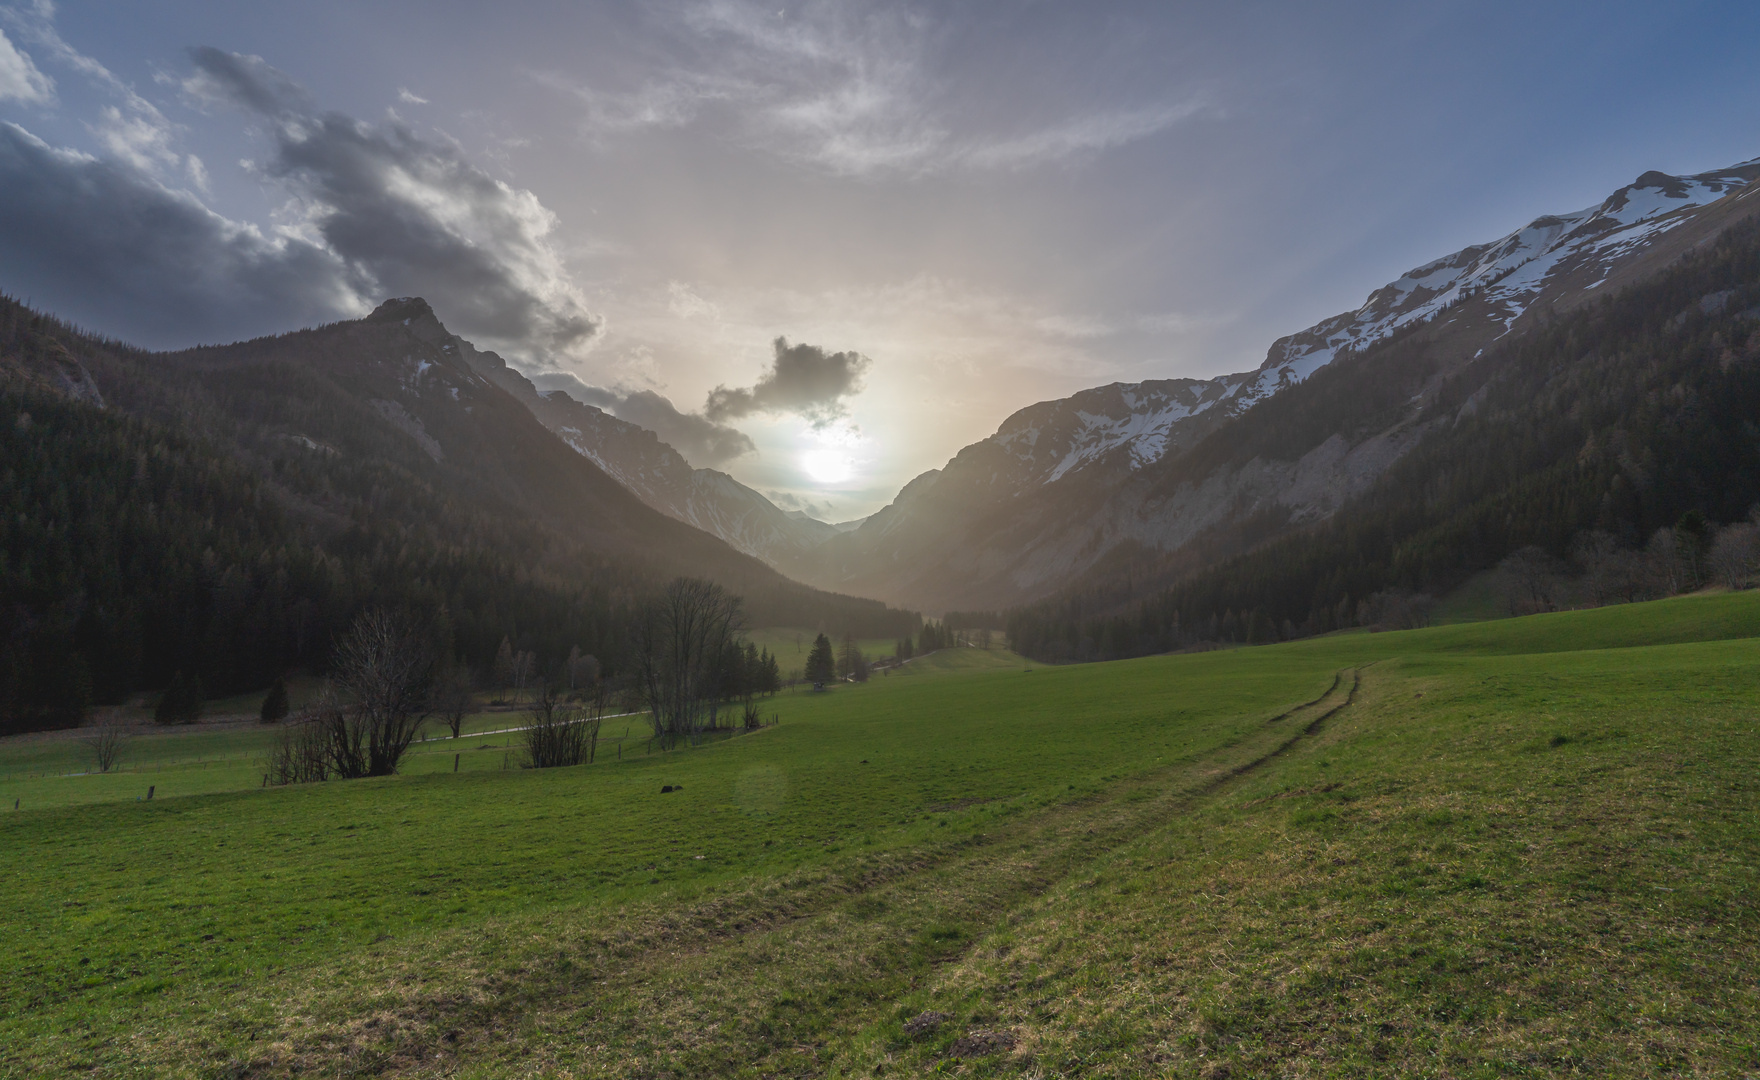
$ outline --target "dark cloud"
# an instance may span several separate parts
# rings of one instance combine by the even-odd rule
[[[197,70],[182,84],[185,92],[202,101],[217,104],[235,104],[270,117],[293,118],[316,111],[305,89],[260,57],[226,52],[202,45],[188,50]]]
[[[531,192],[513,188],[471,164],[456,147],[424,139],[401,124],[369,125],[339,113],[318,114],[304,90],[260,58],[201,48],[190,51],[197,72],[185,85],[193,97],[230,103],[271,121],[276,153],[260,167],[304,198],[312,227],[352,270],[373,283],[377,295],[423,295],[454,330],[531,360],[580,345],[597,332],[601,321],[586,311],[560,260],[546,241],[555,219]]]
[[[195,73],[183,86],[194,99],[236,106],[268,122],[274,150],[257,171],[289,189],[305,216],[291,227],[268,232],[220,217],[189,191],[175,190],[127,154],[105,159],[50,146],[14,124],[0,126],[0,285],[73,319],[146,345],[166,347],[251,336],[363,314],[386,295],[423,295],[457,332],[529,362],[585,344],[599,329],[548,240],[555,219],[531,192],[513,188],[474,166],[456,147],[422,138],[401,124],[369,125],[343,115],[318,112],[305,90],[261,59],[202,48],[191,52]]]
[[[571,373],[544,373],[532,377],[533,384],[546,391],[559,390],[578,401],[601,408],[622,420],[653,431],[697,467],[712,467],[756,450],[752,440],[734,428],[713,422],[701,415],[680,412],[669,399],[650,390],[641,390],[626,394],[586,384]]]
[[[9,289],[64,316],[148,346],[170,346],[231,339],[329,321],[357,312],[366,283],[338,254],[299,238],[265,235],[215,214],[188,193],[170,190],[132,165],[54,148],[14,124],[0,123],[0,276]]]
[[[703,414],[716,421],[759,413],[800,415],[821,426],[844,415],[843,399],[862,392],[862,378],[872,361],[854,351],[832,353],[808,344],[789,345],[785,337],[775,339],[773,365],[750,389],[719,386],[709,394]]]

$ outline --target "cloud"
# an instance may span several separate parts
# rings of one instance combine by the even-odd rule
[[[48,102],[53,94],[54,83],[38,69],[28,55],[19,51],[6,36],[4,31],[0,31],[0,101],[13,100],[38,103]]]
[[[398,95],[398,100],[406,104],[415,105],[425,105],[430,104],[429,100],[419,96],[406,88],[399,88]]]
[[[979,168],[1018,169],[1111,149],[1153,135],[1201,112],[1205,108],[1201,102],[1193,101],[1171,106],[1100,113],[1081,117],[1018,136],[977,144],[964,148],[959,155],[964,164]]]
[[[530,191],[515,188],[473,165],[456,146],[425,139],[403,124],[371,125],[335,112],[319,113],[304,89],[262,59],[203,47],[190,51],[195,69],[184,90],[197,100],[229,103],[271,121],[274,154],[259,167],[264,175],[284,183],[301,201],[304,227],[381,295],[423,295],[461,333],[532,363],[579,350],[599,332],[601,320],[589,312],[549,239],[557,220]]]
[[[665,397],[651,390],[624,392],[593,386],[566,372],[549,372],[533,376],[532,380],[541,390],[562,392],[580,402],[601,408],[620,419],[652,431],[697,467],[713,467],[756,450],[752,440],[737,429],[717,423],[701,415],[681,412]]]
[[[219,340],[327,321],[361,310],[363,284],[334,252],[287,234],[268,235],[217,215],[189,193],[169,189],[127,162],[106,160],[50,146],[13,123],[0,125],[0,265],[0,272],[11,282],[27,283],[34,297],[50,297],[68,315],[124,326],[144,345],[170,345]]]
[[[161,180],[186,179],[205,191],[207,178],[201,161],[192,155],[184,157],[173,146],[179,130],[158,109],[96,59],[79,52],[63,40],[53,25],[54,5],[46,0],[39,0],[27,9],[0,8],[0,16],[13,25],[24,38],[54,61],[68,67],[118,98],[120,103],[101,107],[98,122],[85,125],[102,147],[112,155]],[[13,50],[0,31],[0,100],[6,99],[7,70],[12,64],[6,54]],[[46,101],[52,82],[37,72]]]
[[[88,125],[103,147],[112,155],[145,172],[155,172],[163,168],[179,166],[183,158],[172,146],[173,131],[163,118],[135,110],[126,113],[114,105],[102,107],[98,124]]]
[[[722,384],[710,392],[703,412],[710,420],[719,421],[758,413],[799,415],[812,421],[815,426],[823,426],[845,414],[844,398],[860,393],[863,388],[862,380],[872,361],[854,351],[832,353],[808,344],[789,345],[783,336],[774,340],[774,357],[772,365],[751,388],[729,388]]]
[[[900,5],[814,4],[784,13],[767,4],[710,0],[683,9],[671,28],[678,60],[622,93],[583,85],[556,73],[540,73],[539,80],[576,98],[583,107],[582,127],[590,137],[601,139],[645,128],[682,128],[702,121],[748,145],[836,175],[866,178],[900,174],[918,176],[958,171],[1018,170],[1085,157],[1154,135],[1202,111],[1202,100],[1103,107],[1059,117],[1027,121],[1012,131],[991,131],[960,107],[948,82],[931,69],[942,34],[938,22]]]
[[[181,130],[101,64],[66,45],[52,26],[53,7],[40,3],[31,9],[0,8],[0,16],[40,53],[70,67],[115,97],[87,124],[102,152],[100,158],[49,145],[15,124],[0,131],[0,275],[14,288],[146,345],[171,346],[268,332],[363,314],[386,295],[424,295],[454,330],[529,364],[584,349],[601,329],[549,241],[556,219],[534,194],[500,181],[473,164],[457,146],[422,137],[400,123],[376,125],[318,109],[307,90],[262,59],[205,48],[191,50],[193,72],[180,85],[194,103],[236,107],[264,121],[273,149],[254,171],[292,196],[270,230],[216,215],[193,191],[207,190],[202,161],[177,149]],[[0,64],[12,64],[10,43],[0,50]]]

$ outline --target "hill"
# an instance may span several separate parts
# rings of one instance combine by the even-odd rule
[[[234,345],[155,354],[92,338],[10,301],[0,302],[0,607],[6,613],[0,662],[0,726],[27,727],[68,723],[87,702],[118,702],[134,691],[162,687],[182,670],[219,695],[260,687],[290,668],[322,666],[334,635],[365,605],[393,606],[425,613],[447,651],[486,666],[504,635],[551,666],[575,646],[616,664],[628,608],[651,583],[681,574],[712,577],[744,596],[758,624],[818,625],[874,637],[909,632],[915,616],[800,586],[717,539],[652,509],[541,425],[525,406],[476,371],[420,299],[389,302],[368,318]]]
[[[775,699],[782,724],[705,748],[546,771],[483,769],[137,803],[116,776],[121,803],[0,815],[9,905],[0,920],[0,1066],[23,1074],[162,1075],[599,1075],[890,1074],[928,1069],[984,1075],[1266,1075],[1294,1069],[1341,1075],[1738,1075],[1753,1068],[1760,1003],[1744,974],[1760,957],[1753,717],[1760,598],[1741,592],[1405,633],[1343,635],[1264,647],[1056,669],[1014,663],[889,678],[835,692]]]

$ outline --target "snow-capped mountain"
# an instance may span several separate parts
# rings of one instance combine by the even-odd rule
[[[1424,431],[1402,421],[1368,439],[1360,432],[1326,432],[1290,460],[1231,460],[1213,453],[1182,466],[1188,451],[1274,396],[1378,345],[1410,337],[1439,381],[1500,339],[1646,278],[1760,209],[1760,159],[1689,177],[1647,172],[1594,207],[1539,218],[1495,241],[1466,248],[1421,266],[1372,292],[1362,306],[1275,341],[1258,370],[1204,380],[1176,379],[1104,386],[1027,407],[1010,416],[990,438],[967,447],[943,468],[918,476],[885,510],[786,570],[815,584],[934,610],[1004,606],[1053,591],[1124,543],[1174,551],[1208,529],[1273,509],[1297,523],[1325,516],[1362,491],[1422,438]],[[1422,386],[1409,407],[1422,405]]]
[[[1037,440],[1062,448],[1056,465],[1033,478],[1047,484],[1121,446],[1129,446],[1132,466],[1142,467],[1191,442],[1171,437],[1174,430],[1218,405],[1230,416],[1306,378],[1347,351],[1359,351],[1402,330],[1469,306],[1476,348],[1511,332],[1542,301],[1587,298],[1635,255],[1648,251],[1660,237],[1697,219],[1697,211],[1760,179],[1760,159],[1722,170],[1683,178],[1650,171],[1597,205],[1569,214],[1542,217],[1492,243],[1471,246],[1412,270],[1370,294],[1361,307],[1274,342],[1259,370],[1205,380],[1169,380],[1105,386],[1023,409],[1006,420],[992,439],[1028,464],[1029,472],[1048,456]]]

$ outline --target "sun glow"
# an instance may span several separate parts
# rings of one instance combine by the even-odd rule
[[[802,469],[814,481],[824,484],[840,483],[849,479],[853,473],[855,463],[846,451],[837,447],[821,447],[806,451],[801,458]]]

